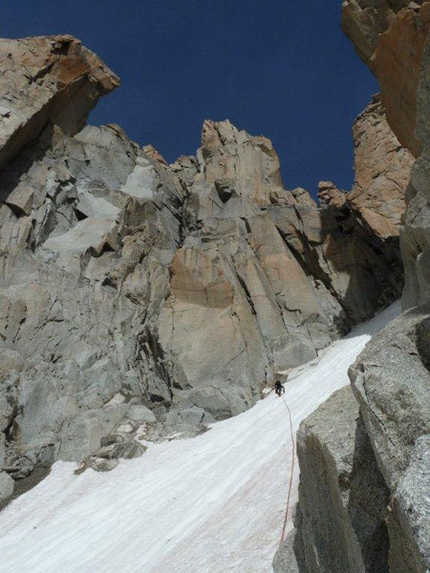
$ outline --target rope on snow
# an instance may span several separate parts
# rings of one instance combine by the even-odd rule
[[[281,536],[279,545],[281,545],[284,539],[285,531],[288,520],[289,513],[290,507],[290,503],[293,480],[294,471],[295,467],[295,442],[293,428],[292,416],[291,411],[285,398],[283,395],[283,400],[285,405],[287,409],[289,420],[290,429],[291,447],[292,454],[290,474],[289,484],[288,491],[285,514]]]

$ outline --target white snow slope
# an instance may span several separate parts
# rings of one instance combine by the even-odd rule
[[[0,513],[0,573],[267,573],[272,571],[272,559],[279,544],[286,506],[292,451],[288,416],[284,401],[272,393],[250,410],[234,418],[214,424],[209,431],[193,439],[169,441],[151,446],[141,458],[122,461],[116,469],[105,474],[88,470],[77,477],[74,473],[77,464],[57,462],[46,479],[16,500]],[[347,369],[373,334],[400,311],[397,303],[325,350],[318,359],[293,371],[287,384],[285,397],[292,412],[294,428],[335,390],[349,383]],[[292,503],[297,499],[298,468],[296,463]],[[293,527],[289,518],[287,530]]]

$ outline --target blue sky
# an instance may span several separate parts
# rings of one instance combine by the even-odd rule
[[[96,52],[122,79],[121,87],[100,101],[90,118],[92,124],[117,123],[139,144],[152,143],[170,162],[182,154],[194,154],[199,144],[203,119],[223,120],[227,118],[239,128],[271,139],[280,157],[284,183],[287,188],[304,187],[314,194],[319,180],[332,179],[342,188],[349,188],[353,179],[351,128],[353,119],[364,107],[378,88],[376,83],[340,29],[340,0],[309,0],[305,3],[281,0],[77,0],[68,3],[50,0],[2,0],[0,36],[13,38],[34,35],[69,33],[81,39],[85,45]]]

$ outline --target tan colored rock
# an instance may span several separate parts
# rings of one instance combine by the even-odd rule
[[[387,118],[399,141],[413,153],[416,158],[422,150],[422,144],[417,138],[415,133],[417,114],[417,90],[422,64],[422,54],[428,31],[428,24],[422,20],[418,5],[411,3],[408,7],[400,11],[392,21],[387,31],[378,37],[377,48],[373,57],[373,69],[380,85],[383,103],[387,113]]]
[[[396,2],[370,0],[344,0],[342,7],[342,28],[353,43],[358,53],[373,72],[379,81],[383,104],[386,110],[388,121],[400,143],[407,148],[417,157],[422,149],[422,145],[415,135],[417,108],[417,90],[421,67],[422,54],[429,27],[429,2],[410,2],[403,0]]]
[[[251,137],[244,131],[239,131],[228,121],[219,122],[205,121],[202,132],[202,142],[199,159],[204,163],[204,178],[207,183],[214,184],[223,202],[233,194],[246,198],[260,206],[268,204],[270,191],[274,188],[282,186],[279,161],[271,142],[265,137]]]
[[[279,161],[269,141],[237,131],[229,122],[205,122],[202,134],[202,147],[198,152],[201,172],[196,172],[193,179],[184,183],[188,190],[184,216],[190,229],[202,236],[201,240],[216,253],[226,252],[231,259],[231,265],[239,276],[268,349],[268,354],[278,367],[288,367],[315,355],[315,350],[324,347],[337,330],[335,315],[343,312],[339,303],[323,284],[316,285],[314,279],[308,277],[276,227],[271,211],[279,204],[290,208],[295,201],[291,194],[279,186]],[[272,150],[268,159],[262,157],[261,145],[267,150]],[[196,251],[202,248],[197,236],[193,241]],[[256,172],[251,183],[248,179],[251,167]],[[271,209],[270,217],[261,211],[261,207]],[[291,231],[294,236],[298,228],[291,224]],[[290,210],[287,214],[297,218],[296,212]],[[228,172],[228,180],[222,176]]]
[[[213,265],[211,259],[207,257],[196,249],[180,249],[177,252],[170,266],[170,286],[176,300],[202,306],[225,308],[233,303],[233,289],[221,270]]]
[[[318,185],[318,198],[322,204],[327,205],[332,205],[336,207],[342,207],[346,200],[346,194],[338,189],[336,187],[333,182],[329,181],[321,181]]]
[[[151,145],[147,145],[142,148],[142,149],[145,154],[152,159],[153,159],[159,162],[165,166],[167,166],[167,162],[166,161],[160,153]]]
[[[49,123],[59,125],[65,133],[75,133],[82,127],[89,112],[94,106],[99,98],[119,85],[119,80],[94,53],[82,46],[80,41],[70,36],[57,36],[28,38],[21,40],[0,40],[0,66],[3,72],[1,78],[0,117],[0,169],[10,161],[21,148],[36,138]]]
[[[242,287],[235,268],[253,254],[240,237],[240,230],[230,236],[230,241],[214,239],[205,243],[187,241],[174,257],[169,269],[170,279],[170,295],[162,306],[158,323],[159,338],[166,360],[170,364],[174,399],[186,408],[195,406],[203,408],[216,418],[222,418],[238,413],[251,404],[264,383],[269,364],[269,357],[262,334],[252,308]],[[224,404],[219,403],[216,393],[221,395]],[[230,250],[236,251],[234,261],[231,256]]]
[[[416,2],[408,0],[343,0],[342,4],[341,19],[342,28],[345,33],[353,44],[358,54],[369,67],[372,67],[372,61],[378,42],[378,36],[387,31],[391,23],[398,12],[404,8],[410,7],[418,11],[425,0],[419,0]]]
[[[352,42],[358,54],[367,65],[371,65],[371,60],[376,48],[377,42],[378,34],[384,32],[388,27],[395,14],[393,3],[388,0],[343,0],[342,5],[341,22],[343,30]],[[400,4],[407,4],[407,1],[400,0]]]
[[[285,315],[297,311],[310,316],[321,311],[320,302],[315,296],[315,291],[303,270],[299,262],[285,243],[275,226],[271,222],[268,216],[260,215],[250,219],[249,224],[251,232],[248,241],[255,253],[258,261],[266,276],[277,299],[278,303],[284,314],[284,321],[288,324],[292,319]]]
[[[413,160],[412,154],[406,149],[402,147],[386,121],[385,111],[377,94],[372,100],[363,113],[358,116],[354,123],[353,129],[354,149],[354,164],[355,178],[353,188],[346,196],[349,205],[360,214],[362,218],[373,231],[380,237],[385,240],[399,235],[400,219],[405,207],[405,191],[409,181],[409,175]]]
[[[336,188],[332,181],[324,181],[319,183],[318,197],[322,206],[343,210],[345,215],[350,208],[362,223],[384,241],[388,241],[398,237],[400,228],[401,217],[406,205],[405,196],[411,167],[414,159],[410,151],[402,147],[387,122],[385,111],[378,93],[363,112],[356,118],[353,128],[354,152],[354,169],[355,175],[353,189],[348,194]]]
[[[419,156],[411,171],[411,178],[407,193],[408,206],[404,216],[404,225],[401,235],[401,247],[405,272],[405,286],[403,296],[404,308],[422,304],[429,300],[430,287],[429,258],[430,249],[429,231],[428,196],[429,182],[428,173],[430,140],[428,127],[430,114],[429,91],[430,82],[429,75],[430,52],[429,47],[430,2],[406,2],[402,0],[395,4],[396,15],[390,21],[388,27],[369,26],[367,33],[373,37],[376,48],[369,64],[380,82],[383,103],[387,111],[387,119],[399,141],[411,151],[415,156]],[[366,9],[364,1],[346,0],[342,8],[353,18],[361,18]],[[363,30],[357,28],[353,34],[346,30],[357,47],[363,40]],[[374,13],[384,12],[384,8],[376,4],[372,8]]]

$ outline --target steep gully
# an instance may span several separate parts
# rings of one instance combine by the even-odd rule
[[[230,419],[211,425],[208,431],[192,439],[150,444],[144,456],[133,460],[122,460],[116,469],[105,474],[88,471],[76,475],[76,463],[57,462],[46,479],[7,507],[0,515],[1,572],[40,573],[91,573],[95,571],[131,573],[137,571],[148,573],[182,573],[210,571],[216,573],[247,571],[257,573],[270,572],[273,555],[278,545],[283,523],[292,456],[289,426],[284,403],[271,392],[251,409]],[[401,310],[397,303],[322,352],[320,357],[291,371],[285,396],[291,410],[294,428],[333,392],[348,384],[348,368],[372,336]],[[296,501],[298,475],[296,471],[291,502]],[[287,532],[292,528],[292,521],[288,519]]]

